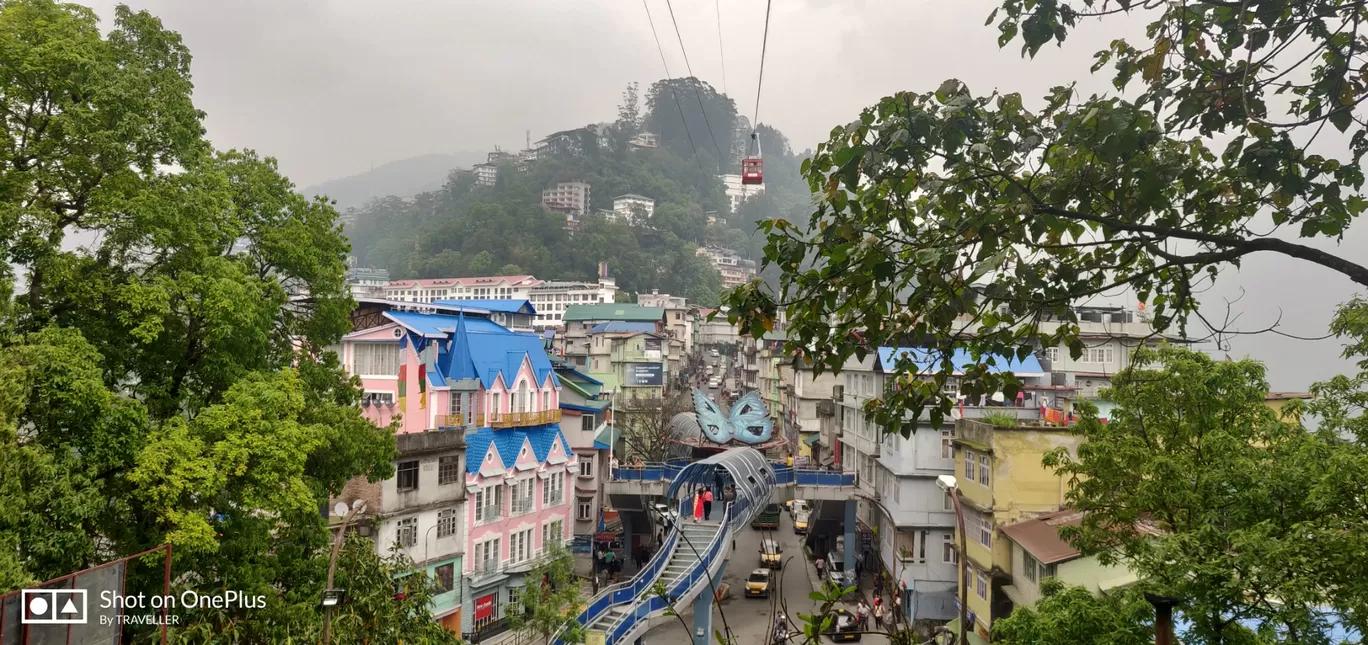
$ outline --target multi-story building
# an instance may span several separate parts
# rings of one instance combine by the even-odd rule
[[[535,332],[534,323],[537,312],[528,299],[452,299],[450,300],[439,300],[434,303],[463,312],[470,311],[477,311],[496,323],[516,332]]]
[[[566,307],[561,318],[564,324],[564,332],[557,337],[557,348],[566,361],[582,371],[589,371],[588,357],[590,353],[589,331],[601,323],[614,322],[649,323],[652,327],[649,331],[663,333],[665,326],[665,310],[657,307],[646,307],[634,304],[608,302],[599,304],[572,304]]]
[[[864,405],[883,394],[887,382],[905,372],[900,359],[911,360],[909,369],[927,380],[940,363],[939,355],[919,349],[880,348],[862,360],[852,358],[843,368],[840,387],[834,388],[839,427],[832,450],[843,470],[857,472],[857,486],[862,493],[858,517],[877,534],[876,555],[887,573],[907,589],[906,605],[915,619],[946,620],[953,618],[953,592],[959,579],[954,567],[956,555],[950,548],[954,534],[954,513],[949,499],[936,483],[937,476],[954,473],[953,419],[940,427],[932,427],[923,420],[908,437],[886,433],[864,415]],[[1039,418],[1038,408],[983,404],[990,401],[973,401],[956,410],[956,415],[974,418],[996,411],[1007,412],[1019,418]],[[1020,379],[1036,384],[1048,378],[1033,356],[1021,362],[997,356],[994,371],[1012,370]],[[959,370],[972,362],[963,351],[953,358]],[[957,388],[953,380],[947,387]]]
[[[601,510],[605,506],[601,483],[607,480],[609,461],[609,446],[614,440],[609,423],[612,409],[608,394],[603,391],[603,383],[561,362],[556,362],[556,368],[562,387],[561,393],[562,429],[577,457],[579,465],[574,483],[573,532],[576,537],[587,542],[597,530]]]
[[[800,463],[817,466],[824,463],[821,453],[823,446],[822,428],[823,418],[834,418],[833,400],[834,388],[842,381],[836,374],[828,370],[818,376],[808,360],[800,356],[788,359],[786,366],[791,377],[784,386],[783,420],[787,434],[791,433],[797,437],[797,455]],[[831,444],[828,440],[824,445],[829,452]],[[824,462],[831,462],[829,456]]]
[[[1043,348],[1044,365],[1053,376],[1053,384],[1077,389],[1078,397],[1088,399],[1096,398],[1102,388],[1110,387],[1112,376],[1131,365],[1134,350],[1142,344],[1155,345],[1165,341],[1177,343],[1187,342],[1180,337],[1155,333],[1147,312],[1119,307],[1085,306],[1072,309],[1078,320],[1080,337],[1086,348],[1078,360],[1073,359],[1067,347]],[[1040,328],[1041,333],[1053,333],[1063,322],[1051,317],[1041,321]]]
[[[475,164],[472,168],[476,186],[492,187],[497,185],[498,175],[498,166],[492,163],[485,163],[483,164]]]
[[[492,276],[401,280],[391,281],[384,289],[385,299],[400,302],[434,302],[440,300],[530,300],[531,289],[542,282],[530,275]]]
[[[614,198],[612,210],[620,216],[630,221],[640,222],[651,219],[655,206],[655,200],[644,196],[633,194],[624,194]]]
[[[590,140],[597,146],[597,129],[593,126],[557,132],[537,142],[535,148],[539,158],[578,156],[585,152]]]
[[[955,474],[965,515],[966,549],[962,556],[968,559],[968,579],[959,582],[967,586],[968,610],[975,632],[986,638],[990,632],[993,621],[1009,614],[1014,606],[1013,599],[1001,588],[1012,584],[1013,558],[1012,540],[1004,538],[1003,527],[1060,510],[1065,505],[1066,481],[1041,463],[1045,454],[1061,447],[1075,454],[1082,440],[1067,427],[1039,422],[1023,421],[1013,426],[995,425],[962,417],[956,423],[953,439]]]
[[[733,215],[737,213],[740,207],[746,200],[764,193],[765,186],[761,184],[743,184],[741,174],[725,174],[718,176],[725,188],[725,193],[729,200],[730,206],[730,211]]]
[[[759,358],[761,343],[747,334],[738,336],[737,382],[737,388],[742,391],[759,389]]]
[[[706,258],[720,274],[724,288],[732,288],[746,283],[756,276],[756,262],[743,258],[736,252],[730,249],[712,246],[698,248],[696,255]]]
[[[786,369],[791,371],[791,365],[784,359],[783,346],[787,334],[779,329],[765,333],[759,344],[757,363],[757,388],[766,405],[771,417],[775,420],[775,427],[781,431],[781,436],[789,440],[790,451],[796,451],[797,441],[796,430],[783,424],[783,388],[786,383],[791,383],[791,379],[784,379]]]
[[[597,325],[589,331],[589,364],[586,374],[601,382],[604,391],[612,395],[620,395],[619,400],[642,398],[660,398],[664,393],[668,380],[669,344],[664,334],[640,329],[650,323],[605,322]]]
[[[643,132],[634,136],[629,143],[632,147],[640,149],[654,148],[658,147],[658,138],[655,133]]]
[[[1080,526],[1084,513],[1068,508],[1062,509],[1001,527],[1001,533],[1010,550],[1011,584],[1001,586],[1001,590],[1015,607],[1032,607],[1043,597],[1039,585],[1047,578],[1056,578],[1066,585],[1086,588],[1095,595],[1121,588],[1137,582],[1139,577],[1129,568],[1123,565],[1103,565],[1097,556],[1086,556],[1060,537],[1059,530],[1065,526]],[[1143,532],[1158,534],[1151,525],[1145,524],[1136,527]]]
[[[354,267],[348,269],[346,273],[346,281],[354,298],[375,298],[384,296],[384,290],[389,281],[389,273],[387,269],[370,267]]]
[[[545,207],[566,213],[571,221],[577,221],[583,217],[589,207],[591,188],[589,183],[576,181],[577,182],[561,182],[543,191],[541,204]]]
[[[668,294],[661,294],[655,289],[649,294],[638,294],[637,303],[643,306],[663,309],[665,313],[665,330],[672,340],[681,342],[681,351],[686,354],[693,352],[693,319],[690,315],[690,307],[686,298],[672,296]]]
[[[727,310],[724,308],[719,311],[714,319],[708,320],[715,310],[704,308],[698,308],[695,326],[697,330],[697,345],[711,346],[719,344],[736,344],[739,338],[738,329],[727,320]]]
[[[614,277],[606,277],[594,282],[560,281],[538,281],[529,291],[528,297],[539,311],[533,325],[540,329],[560,327],[564,324],[563,315],[568,308],[576,305],[614,303],[618,290]]]

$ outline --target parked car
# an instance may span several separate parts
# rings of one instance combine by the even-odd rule
[[[834,610],[834,620],[825,634],[834,641],[861,641],[861,635],[856,617],[846,609],[838,608]]]
[[[664,503],[653,503],[651,507],[652,514],[655,519],[662,524],[663,528],[668,531],[678,524],[680,516],[679,510]]]
[[[774,569],[781,568],[783,548],[775,540],[766,538],[762,540],[759,551],[760,555],[760,566]]]
[[[797,515],[793,521],[794,532],[799,535],[808,534],[809,526],[810,513],[806,512],[802,512]]]
[[[796,499],[784,503],[790,515],[791,519],[796,519],[799,514],[805,513],[809,513],[811,509],[806,500]]]
[[[843,556],[839,553],[833,551],[828,553],[826,561],[826,574],[830,582],[839,587],[843,588],[855,586],[856,582],[855,577],[855,572],[845,570]]]
[[[768,598],[770,593],[771,575],[768,569],[760,568],[752,571],[746,582],[745,596],[748,597]]]

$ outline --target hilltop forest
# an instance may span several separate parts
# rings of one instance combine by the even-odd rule
[[[765,158],[766,193],[746,201],[732,214],[718,174],[739,172],[741,151],[734,147],[736,127],[748,130],[749,121],[738,114],[735,101],[694,77],[656,81],[643,96],[635,83],[625,89],[616,119],[605,127],[581,129],[579,149],[535,161],[519,171],[511,162],[500,167],[497,186],[476,186],[471,172],[454,169],[443,188],[408,199],[386,196],[351,210],[347,230],[358,265],[386,268],[393,279],[516,274],[532,274],[546,279],[593,280],[599,263],[604,261],[626,295],[658,289],[710,307],[720,302],[721,278],[705,259],[695,256],[696,248],[710,244],[730,248],[757,260],[762,257],[764,236],[756,234],[758,222],[775,217],[805,217],[810,211],[810,194],[799,173],[800,161],[781,132],[764,124],[755,129]],[[590,212],[611,208],[614,196],[631,193],[656,199],[656,209],[648,222],[628,223],[592,215],[573,233],[566,228],[564,215],[541,208],[541,190],[563,180],[591,183]],[[634,148],[629,142],[642,131],[657,134],[657,148]],[[716,224],[707,224],[708,212],[717,212]]]

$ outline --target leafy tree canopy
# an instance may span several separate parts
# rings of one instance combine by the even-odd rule
[[[1153,621],[1154,609],[1137,588],[1127,588],[1117,593],[1094,597],[1086,588],[1066,586],[1055,578],[1041,580],[1042,599],[1032,607],[1016,607],[1009,616],[995,622],[993,626],[993,642],[1005,645],[1071,645],[1085,643],[1107,643],[1113,645],[1151,645],[1154,641]]]
[[[1064,324],[1046,334],[1037,323],[1047,317],[1077,323],[1069,307],[1090,296],[1129,287],[1149,306],[1159,330],[1185,333],[1188,315],[1200,316],[1196,293],[1220,271],[1255,253],[1274,253],[1314,264],[1368,286],[1368,271],[1354,254],[1327,252],[1367,207],[1360,162],[1368,142],[1360,107],[1368,89],[1359,57],[1368,47],[1361,26],[1368,6],[1341,0],[1198,0],[1176,3],[1087,0],[1072,1],[1005,0],[988,21],[999,20],[1001,46],[1020,41],[1024,55],[1123,15],[1142,15],[1150,21],[1142,43],[1119,38],[1098,54],[1095,72],[1110,65],[1118,95],[1083,96],[1071,86],[1055,88],[1043,100],[1030,101],[1017,94],[977,94],[953,79],[931,92],[903,92],[886,98],[834,133],[802,167],[818,203],[808,217],[766,221],[765,261],[784,273],[777,293],[753,285],[727,298],[739,324],[761,333],[784,307],[791,335],[822,366],[832,369],[878,345],[907,342],[967,346],[981,355],[1028,354],[1034,346],[1066,346],[1076,360],[1084,349],[1077,324]],[[909,431],[924,410],[938,424],[951,406],[942,389],[952,369],[948,351],[935,379],[887,393],[882,403],[891,429]],[[970,395],[1018,386],[1012,378],[970,368],[961,385]],[[1324,131],[1344,133],[1331,156],[1309,153],[1306,145]]]

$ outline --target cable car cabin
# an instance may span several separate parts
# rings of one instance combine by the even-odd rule
[[[746,158],[742,160],[742,184],[747,185],[756,185],[763,184],[763,159],[758,157]]]

